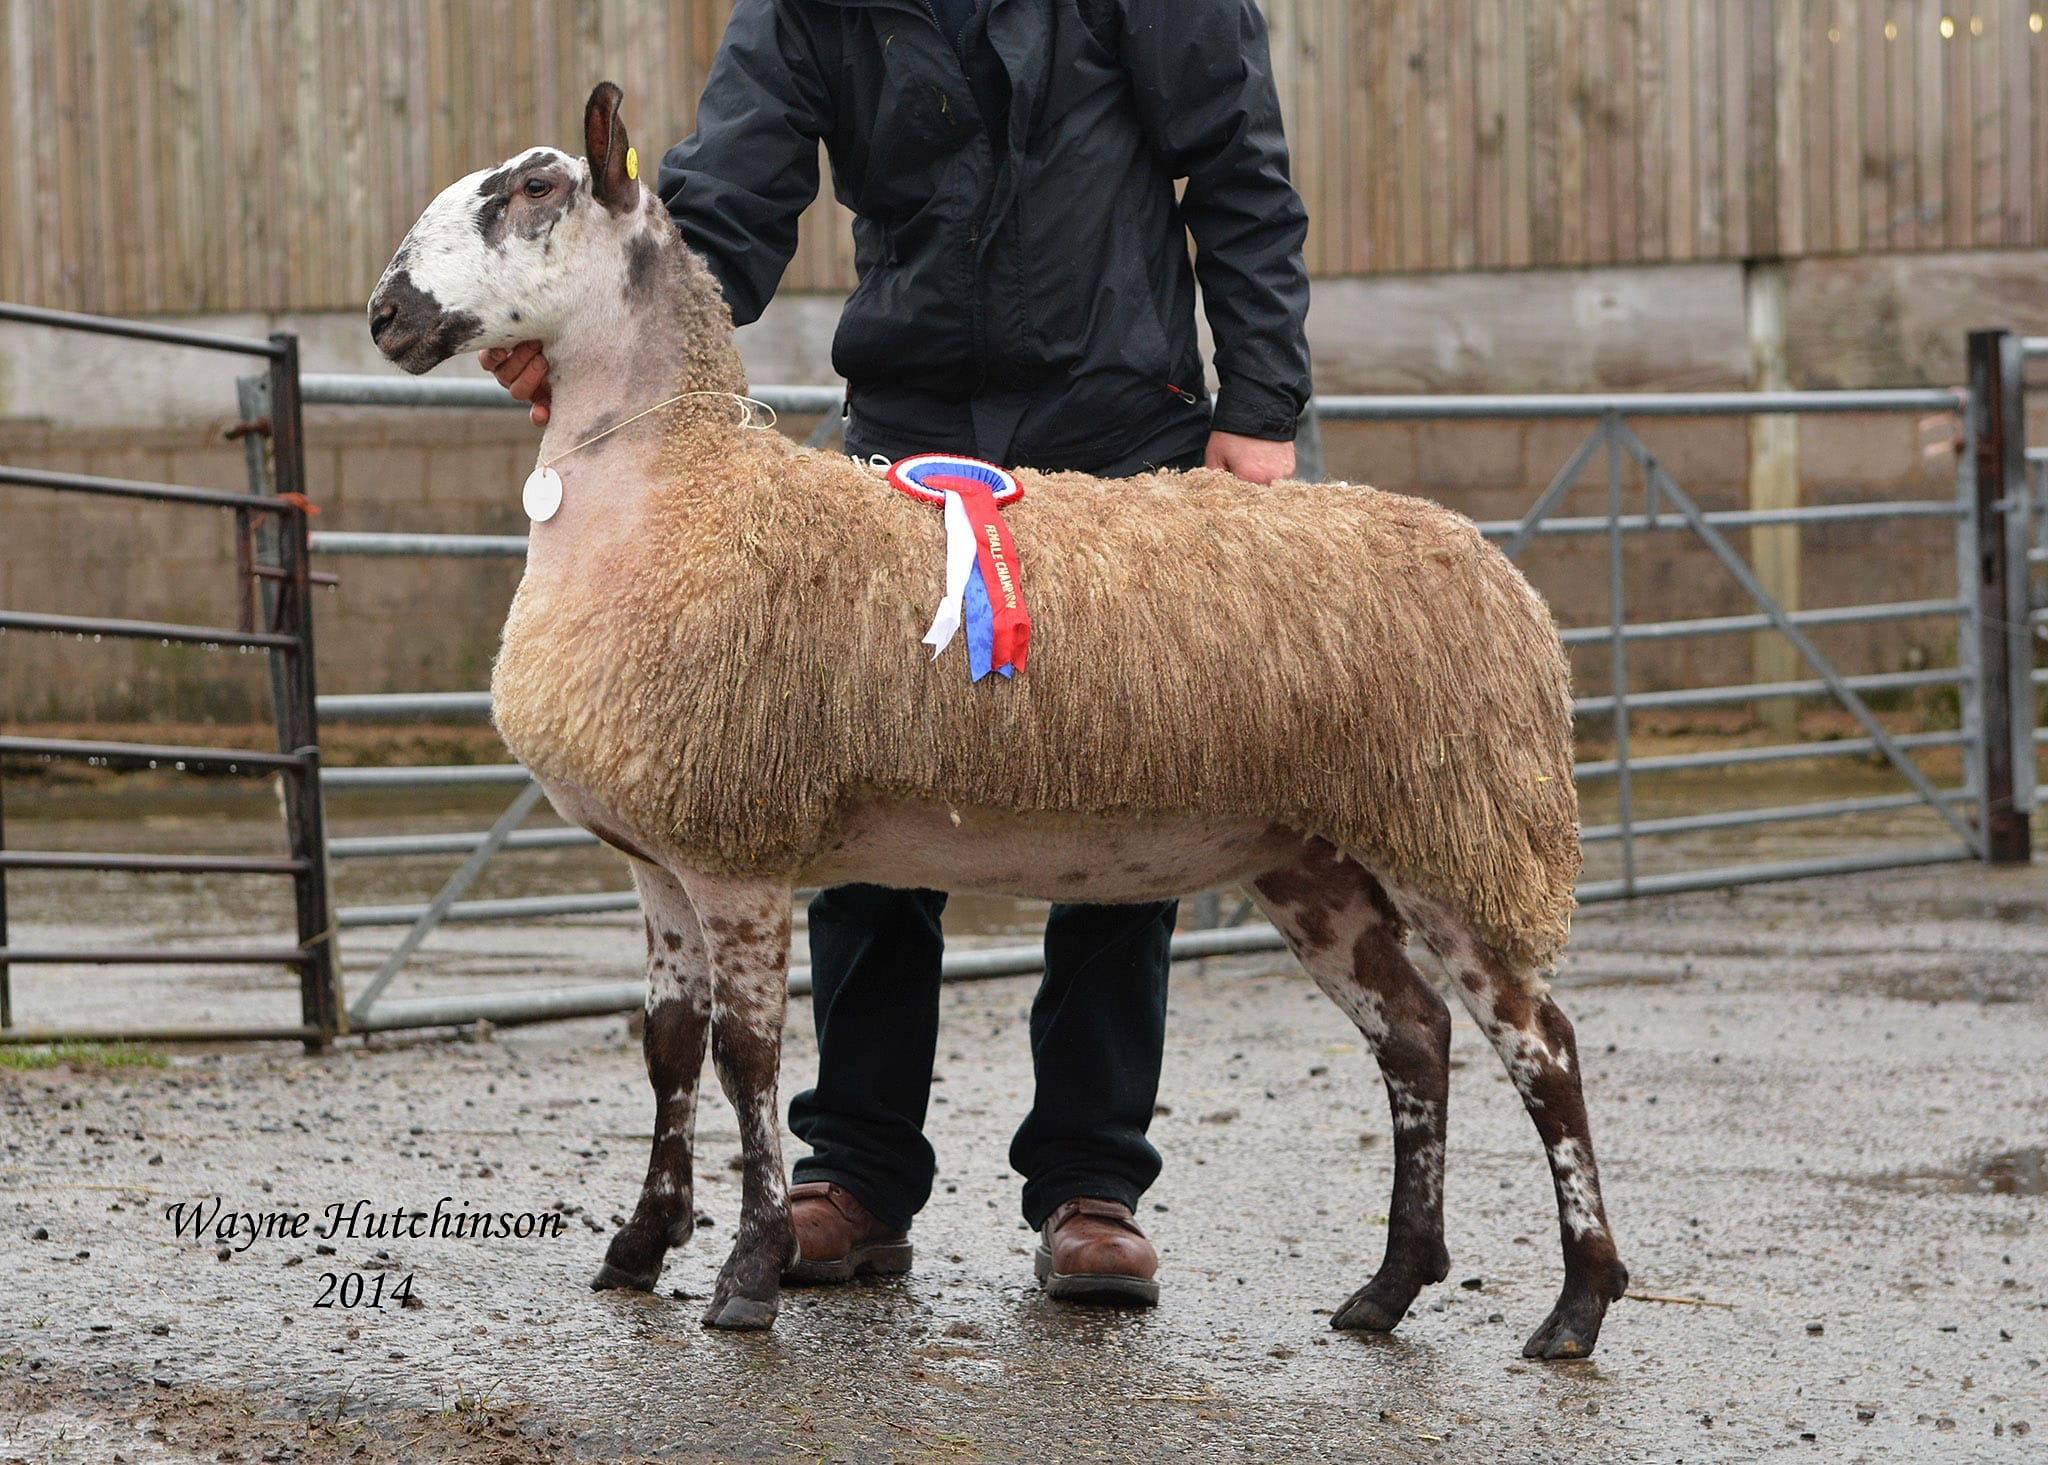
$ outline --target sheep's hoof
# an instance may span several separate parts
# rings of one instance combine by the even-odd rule
[[[704,1316],[703,1323],[706,1327],[738,1331],[757,1331],[771,1328],[777,1316],[778,1306],[775,1300],[763,1301],[742,1296],[736,1296],[714,1305]]]
[[[615,1234],[608,1248],[606,1258],[591,1282],[592,1290],[625,1290],[652,1291],[659,1280],[666,1248],[651,1242],[630,1226]]]
[[[1403,1294],[1373,1284],[1356,1292],[1332,1315],[1331,1323],[1332,1329],[1392,1332],[1402,1320],[1419,1287],[1409,1288]]]
[[[1448,1272],[1448,1255],[1439,1243],[1420,1270],[1398,1265],[1390,1261],[1362,1288],[1353,1294],[1332,1316],[1331,1325],[1334,1329],[1390,1332],[1402,1321],[1423,1286],[1441,1280]]]
[[[592,1291],[617,1290],[628,1290],[651,1292],[659,1280],[660,1270],[659,1265],[652,1271],[633,1272],[617,1267],[608,1260],[600,1265],[590,1284]]]
[[[1561,1362],[1589,1357],[1594,1350],[1608,1305],[1627,1289],[1627,1271],[1619,1262],[1614,1262],[1605,1287],[1597,1289],[1581,1279],[1568,1276],[1565,1286],[1551,1313],[1525,1343],[1522,1356]]]
[[[1595,1319],[1590,1328],[1582,1329],[1561,1315],[1564,1310],[1562,1306],[1549,1316],[1527,1341],[1522,1349],[1524,1357],[1556,1361],[1583,1359],[1590,1355],[1597,1340],[1599,1320]]]

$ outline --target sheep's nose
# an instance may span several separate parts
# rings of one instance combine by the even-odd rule
[[[383,334],[394,322],[398,313],[398,306],[393,302],[387,302],[373,310],[370,323],[370,332],[374,342],[380,341]]]

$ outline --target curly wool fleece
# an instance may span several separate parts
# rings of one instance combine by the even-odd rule
[[[733,433],[716,460],[672,461],[644,534],[607,584],[579,593],[526,581],[512,607],[494,680],[495,716],[510,748],[540,775],[581,784],[628,824],[694,865],[719,871],[793,874],[830,842],[838,809],[865,797],[1058,815],[1267,819],[1326,839],[1390,880],[1460,911],[1519,969],[1547,969],[1566,936],[1579,861],[1567,667],[1545,604],[1465,518],[1423,501],[1347,485],[1253,487],[1221,472],[1162,473],[1107,484],[1080,474],[1020,474],[1027,496],[1009,511],[1033,622],[1030,669],[1012,682],[969,683],[959,641],[933,663],[920,643],[944,563],[942,518],[842,457],[804,451],[769,433]]]

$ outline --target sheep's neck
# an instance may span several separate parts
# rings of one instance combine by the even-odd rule
[[[662,282],[661,309],[589,312],[584,325],[549,344],[551,415],[536,458],[562,477],[562,506],[550,520],[532,527],[529,570],[566,571],[627,548],[639,532],[648,498],[662,476],[665,451],[698,461],[723,454],[742,421],[746,380],[715,283],[676,243]]]

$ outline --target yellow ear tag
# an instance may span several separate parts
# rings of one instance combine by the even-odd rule
[[[637,180],[638,173],[637,152],[630,145],[626,153],[625,170],[629,180]]]

